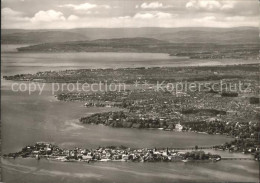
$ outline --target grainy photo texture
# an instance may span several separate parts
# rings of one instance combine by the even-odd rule
[[[260,139],[259,52],[259,0],[253,0],[23,0],[1,0],[1,153],[1,181],[8,183],[135,183],[230,182],[259,182]]]

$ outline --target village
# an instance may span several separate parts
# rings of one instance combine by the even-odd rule
[[[34,145],[24,147],[21,151],[14,153],[10,153],[2,157],[7,158],[16,158],[20,157],[25,158],[36,158],[38,161],[42,158],[47,158],[52,160],[56,160],[66,162],[71,162],[80,161],[89,163],[92,162],[106,162],[110,161],[137,162],[172,162],[181,161],[185,162],[192,161],[204,161],[215,162],[221,160],[221,156],[216,154],[206,153],[203,151],[198,149],[196,146],[193,151],[180,151],[168,148],[160,149],[155,148],[151,149],[147,148],[130,148],[122,146],[118,147],[113,146],[105,147],[100,147],[96,149],[84,149],[77,147],[71,150],[67,149],[62,149],[55,145],[50,143],[42,142],[38,142]]]

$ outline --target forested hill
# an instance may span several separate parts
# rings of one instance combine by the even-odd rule
[[[142,37],[151,38],[167,41],[174,43],[206,43],[229,44],[238,44],[259,43],[259,31],[257,27],[247,27],[225,28],[202,28],[198,27],[196,28],[192,27],[180,28],[162,28],[151,27],[147,28],[90,28],[68,29],[44,30],[33,30],[11,29],[3,29],[1,34],[2,38],[2,44],[23,44],[57,42],[77,41],[90,40],[103,39],[126,38]]]
[[[42,31],[36,32],[38,31],[27,32],[29,31],[21,32],[19,31],[15,33],[8,34],[7,31],[3,31],[1,38],[2,39],[1,42],[3,44],[36,44],[52,42],[56,42],[75,41],[84,40],[88,39],[87,36],[80,34],[81,33],[76,33],[64,31]]]

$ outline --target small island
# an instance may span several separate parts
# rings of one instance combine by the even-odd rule
[[[122,161],[123,162],[172,162],[181,161],[185,162],[192,161],[202,161],[215,162],[221,160],[221,156],[216,154],[206,153],[204,151],[198,150],[198,147],[196,145],[193,151],[186,151],[182,152],[174,149],[174,148],[136,148],[131,148],[123,146],[115,147],[117,146],[100,147],[93,149],[85,149],[77,147],[73,149],[63,149],[54,144],[43,142],[38,142],[34,145],[25,146],[21,151],[14,153],[10,153],[2,156],[5,158],[20,158],[18,157],[27,158],[36,158],[38,161],[42,158],[47,158],[51,160],[56,160],[64,162],[88,162],[86,163],[95,162]]]

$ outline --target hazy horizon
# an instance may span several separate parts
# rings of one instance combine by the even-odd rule
[[[2,28],[2,30],[36,30],[53,30],[51,31],[60,30],[65,30],[82,29],[154,29],[152,28],[157,29],[191,29],[233,29],[246,28],[250,29],[251,28],[258,28],[258,26],[246,26],[228,27],[190,27],[186,26],[188,27],[106,27],[91,27],[73,28],[43,28],[35,29],[17,28]]]

